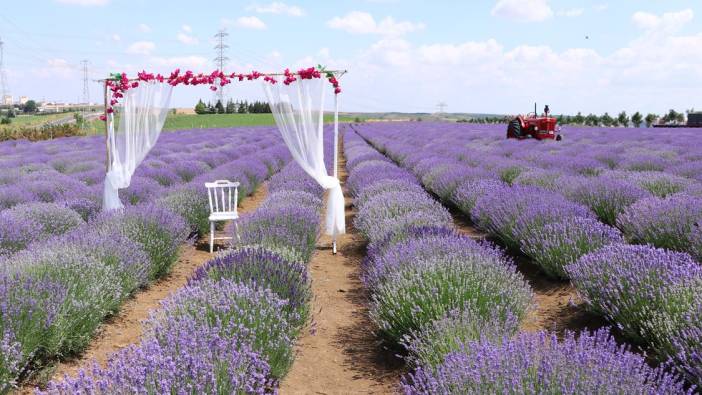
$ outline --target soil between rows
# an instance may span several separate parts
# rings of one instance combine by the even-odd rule
[[[344,190],[346,201],[346,214],[347,234],[339,236],[337,256],[332,254],[330,237],[325,236],[321,238],[309,266],[314,296],[313,303],[313,321],[309,330],[303,333],[296,346],[297,356],[290,372],[281,382],[280,394],[382,394],[397,393],[400,376],[404,371],[402,361],[390,351],[384,348],[375,335],[368,314],[368,295],[360,279],[361,262],[366,255],[366,243],[352,225],[355,214],[348,191]],[[342,148],[339,158],[339,177],[343,184],[346,179],[345,160]]]

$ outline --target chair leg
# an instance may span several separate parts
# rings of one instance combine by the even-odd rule
[[[238,224],[238,220],[234,220],[235,232],[237,240],[237,241],[241,241],[239,229]]]
[[[214,245],[214,240],[215,224],[212,220],[210,223],[210,253],[213,253]]]

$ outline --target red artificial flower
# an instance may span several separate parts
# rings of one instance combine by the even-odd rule
[[[112,114],[114,111],[112,107],[108,107],[106,111],[108,114]]]

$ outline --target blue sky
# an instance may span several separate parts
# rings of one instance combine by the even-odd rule
[[[177,67],[210,72],[214,67],[213,35],[222,27],[229,31],[229,71],[267,71],[321,64],[351,71],[342,81],[342,109],[350,111],[381,111],[434,112],[439,101],[447,102],[447,111],[514,113],[528,111],[534,101],[550,104],[555,113],[632,111],[663,112],[669,109],[702,108],[702,95],[698,94],[702,79],[702,4],[691,0],[610,0],[594,1],[542,0],[446,1],[368,0],[338,2],[288,1],[248,1],[38,0],[30,2],[12,2],[0,8],[0,37],[5,43],[5,61],[11,94],[49,100],[76,101],[82,96],[81,59],[89,59],[91,77],[96,79],[112,71],[169,71]],[[174,97],[174,106],[190,106],[199,97],[212,98],[207,89],[179,88]],[[253,83],[235,85],[226,92],[233,98],[252,99],[261,97],[260,87]],[[94,101],[100,97],[100,87],[93,82],[90,96]]]

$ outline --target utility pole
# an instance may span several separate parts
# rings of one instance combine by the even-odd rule
[[[217,66],[219,71],[223,72],[226,65],[229,59],[226,55],[226,51],[229,47],[226,43],[226,39],[229,35],[225,29],[220,29],[216,35],[215,33],[216,44],[214,47],[216,54],[214,61]],[[224,87],[217,85],[217,90],[215,95],[217,101],[221,102],[224,107],[226,104],[225,102]]]
[[[84,121],[90,106],[90,101],[88,75],[88,68],[89,60],[81,60],[83,76],[83,91],[82,100],[84,104],[83,113],[83,117]]]
[[[4,43],[0,37],[0,105],[4,105],[5,96],[9,94],[9,89],[6,72],[4,66]]]
[[[443,114],[445,109],[447,106],[448,105],[444,102],[440,102],[437,104],[438,112],[439,114]]]

